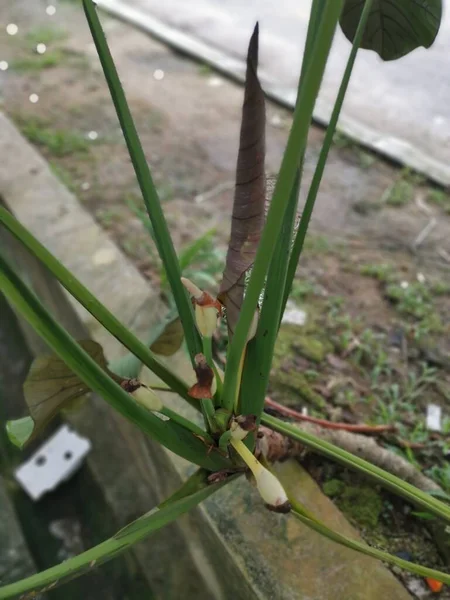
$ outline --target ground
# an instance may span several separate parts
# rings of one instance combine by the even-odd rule
[[[275,398],[314,415],[351,423],[396,424],[399,430],[381,441],[416,464],[450,493],[449,443],[450,423],[450,195],[415,174],[387,162],[338,134],[331,152],[307,244],[301,260],[290,299],[307,314],[304,328],[284,327],[278,344],[270,393]],[[44,3],[31,4],[22,0],[1,8],[0,59],[8,62],[9,68],[1,73],[2,108],[46,157],[57,174],[155,285],[164,284],[157,254],[143,222],[139,191],[116,117],[81,10],[72,2],[60,2],[55,16],[47,16]],[[199,283],[215,291],[223,263],[228,235],[242,94],[242,88],[173,52],[143,34],[106,17],[103,21],[178,251],[182,251],[202,235],[202,249],[190,270]],[[385,494],[376,502],[376,514],[350,515],[351,498],[336,487],[330,491],[330,480],[348,482],[349,474],[322,461],[320,470],[312,460],[310,467],[337,503],[365,531],[397,532],[400,537],[406,531],[418,536],[418,547],[429,548],[427,556],[414,556],[438,567],[439,558],[417,518],[402,516],[403,505]],[[289,129],[290,113],[268,102],[268,173],[276,173]],[[312,126],[303,182],[310,180],[324,134],[322,129]],[[425,425],[426,407],[432,402],[443,407],[442,433],[429,432]],[[5,34],[5,23],[17,23],[20,31],[14,36]],[[36,53],[37,43],[46,43],[46,53]],[[39,95],[36,103],[29,101],[32,94]],[[363,483],[352,480],[359,492]]]

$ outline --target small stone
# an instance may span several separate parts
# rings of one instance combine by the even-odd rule
[[[17,34],[18,32],[18,27],[16,24],[12,23],[11,23],[7,25],[6,30],[8,34],[12,36]]]

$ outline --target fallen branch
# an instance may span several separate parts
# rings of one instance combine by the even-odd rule
[[[341,430],[327,429],[312,423],[298,423],[297,427],[321,439],[329,442],[343,449],[380,467],[426,492],[441,490],[440,486],[424,475],[405,459],[381,446],[372,438],[363,435]],[[287,438],[281,434],[273,431],[266,427],[260,426],[258,432],[258,443],[257,450],[271,462],[280,461],[292,456],[297,457],[301,456],[305,450],[304,446]]]
[[[327,420],[304,415],[293,409],[286,407],[267,397],[265,400],[265,405],[283,415],[299,421],[302,421],[312,423],[324,428],[347,431],[348,432],[366,434],[379,434],[389,432],[395,432],[397,429],[395,425],[382,425],[372,426],[364,424],[352,424],[333,422]]]

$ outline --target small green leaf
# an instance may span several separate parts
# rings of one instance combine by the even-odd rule
[[[6,430],[9,440],[18,448],[22,449],[31,437],[35,426],[33,419],[30,417],[26,417],[19,419],[6,422]]]
[[[398,59],[421,46],[427,48],[431,46],[434,41],[439,30],[442,12],[442,0],[374,0],[365,31],[361,43],[361,47],[375,51],[385,61]],[[360,18],[365,4],[365,0],[346,0],[340,20],[342,30],[347,38],[353,42]]]

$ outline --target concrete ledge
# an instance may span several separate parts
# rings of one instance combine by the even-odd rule
[[[223,489],[197,509],[136,547],[135,553],[157,596],[162,598],[247,599],[255,598],[321,600],[406,600],[410,596],[387,569],[380,563],[323,539],[293,519],[266,511],[254,489],[242,478]],[[5,116],[0,113],[0,195],[22,223],[68,267],[124,323],[143,336],[162,311],[158,293],[151,288],[76,199],[57,181],[40,155],[23,138]],[[77,429],[92,440],[94,449],[89,459],[89,467],[102,488],[119,522],[124,524],[145,512],[176,489],[193,470],[193,466],[147,439],[99,398],[95,399],[71,420]],[[294,461],[279,466],[279,475],[295,487],[298,499],[330,525],[349,535],[359,536],[329,500],[325,498],[307,473]],[[74,320],[80,319],[91,335],[103,344],[109,359],[121,353],[117,343],[83,310],[63,294],[54,302],[57,294],[47,293],[46,303],[55,313],[64,302],[75,309]],[[172,394],[168,400],[174,408],[192,418],[194,410]]]
[[[112,15],[147,33],[176,50],[203,62],[236,81],[242,83],[245,78],[245,61],[210,44],[189,33],[184,32],[152,16],[140,9],[132,6],[125,0],[96,0],[99,6]],[[406,165],[444,186],[450,185],[450,168],[445,161],[434,159],[420,148],[404,139],[394,136],[388,136],[362,123],[344,112],[340,117],[338,130],[365,146],[387,158]],[[295,107],[297,92],[296,87],[280,86],[269,73],[259,70],[259,76],[266,95],[280,105],[290,109]],[[323,127],[328,125],[333,106],[328,100],[317,101],[312,118]]]

